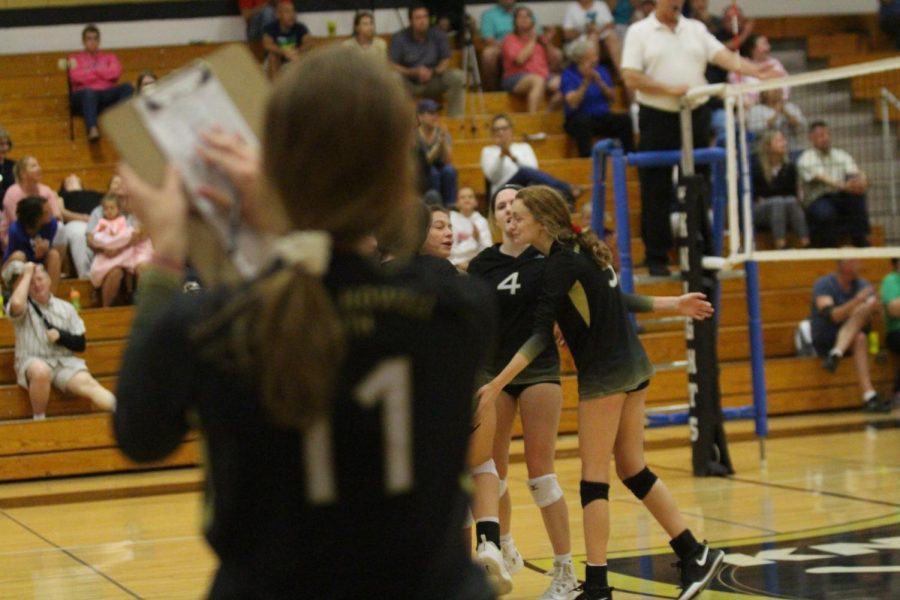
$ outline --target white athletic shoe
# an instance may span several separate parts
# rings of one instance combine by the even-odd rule
[[[524,568],[524,561],[516,546],[514,541],[512,539],[508,542],[501,542],[501,550],[506,568],[510,575],[514,575]]]
[[[476,551],[476,559],[486,570],[488,577],[494,585],[499,596],[509,594],[512,590],[512,579],[506,567],[503,556],[501,551],[493,542],[487,541],[486,537],[482,535],[482,540],[478,545]]]
[[[546,574],[554,578],[545,592],[540,596],[538,600],[571,600],[577,593],[576,588],[580,585],[574,573],[574,567],[572,563],[558,564],[554,562],[554,569]]]

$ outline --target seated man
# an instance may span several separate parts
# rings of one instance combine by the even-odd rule
[[[836,247],[842,234],[849,236],[854,246],[861,247],[869,245],[868,237],[870,228],[866,205],[867,177],[858,167],[852,157],[845,151],[832,148],[829,128],[824,121],[818,120],[810,125],[809,139],[813,147],[804,151],[797,162],[803,190],[803,202],[805,206],[813,244],[819,247]]]
[[[835,273],[818,278],[813,287],[811,313],[811,325],[813,346],[820,357],[824,357],[823,367],[830,372],[836,371],[839,360],[848,352],[852,352],[858,380],[862,391],[863,408],[868,411],[881,412],[891,409],[879,399],[872,383],[868,366],[868,346],[867,333],[871,319],[880,309],[874,289],[867,281],[859,277],[859,261],[852,259],[839,261]]]
[[[301,54],[306,37],[309,33],[308,28],[302,23],[297,22],[297,14],[292,0],[279,0],[276,13],[277,19],[263,28],[263,46],[267,54],[266,68],[271,79],[285,63],[297,60]]]
[[[69,56],[68,61],[69,76],[72,90],[72,110],[81,114],[84,118],[88,139],[93,142],[99,140],[100,135],[97,125],[98,115],[106,108],[132,95],[133,87],[130,83],[116,84],[122,72],[122,67],[115,53],[99,52],[100,32],[96,25],[90,24],[83,29],[82,36],[84,51]]]
[[[502,65],[502,52],[501,45],[504,39],[514,28],[513,13],[517,3],[513,0],[498,0],[495,5],[482,13],[480,21],[480,35],[484,45],[480,53],[481,80],[486,91],[500,89]],[[551,72],[559,72],[563,63],[563,54],[561,49],[551,43],[547,30],[541,32],[540,41],[546,51],[548,64]],[[535,31],[541,31],[536,20],[535,20]]]
[[[458,184],[458,174],[456,169],[453,165],[452,148],[452,139],[446,128],[439,123],[438,106],[433,100],[426,99],[419,101],[417,107],[417,116],[418,126],[416,132],[416,149],[422,156],[422,161],[427,165],[429,190],[433,190],[440,194],[441,204],[451,206],[455,203]]]
[[[32,263],[15,262],[5,266],[3,273],[4,282],[13,284],[14,290],[6,310],[15,328],[15,366],[18,384],[27,389],[35,420],[44,420],[51,384],[62,392],[90,399],[99,409],[112,411],[115,406],[115,397],[91,376],[83,359],[74,356],[73,352],[83,352],[85,348],[85,332],[84,323],[70,303],[53,296],[50,291],[50,279],[43,267]]]
[[[450,59],[450,47],[446,36],[442,31],[429,26],[429,9],[422,5],[413,5],[408,10],[410,26],[396,33],[391,40],[389,53],[392,65],[404,78],[408,89],[413,95],[439,99],[446,92],[448,96],[448,116],[453,117],[461,117],[464,111],[465,93],[465,75],[460,69],[449,69]]]

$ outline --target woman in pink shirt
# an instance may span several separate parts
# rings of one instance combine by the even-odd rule
[[[559,104],[559,76],[550,74],[544,42],[535,29],[535,21],[531,10],[526,7],[518,7],[514,13],[514,30],[502,40],[503,71],[504,77],[502,83],[503,89],[514,95],[527,97],[527,111],[533,113],[538,112],[541,102],[549,90],[553,95],[549,105]]]
[[[10,225],[16,220],[16,207],[23,198],[30,196],[40,196],[47,199],[52,216],[62,221],[64,216],[63,203],[55,192],[47,186],[41,183],[42,171],[37,159],[32,156],[26,155],[16,163],[14,168],[15,184],[8,189],[3,199],[3,205],[2,218],[0,218],[0,238],[5,249],[8,242],[8,234]]]
[[[88,140],[92,142],[98,141],[100,136],[97,124],[98,115],[103,109],[131,96],[134,88],[128,83],[116,85],[122,72],[122,66],[114,53],[99,52],[100,33],[96,25],[88,24],[81,33],[85,51],[68,56],[68,66],[72,92],[71,96],[72,110],[81,113],[84,118]]]

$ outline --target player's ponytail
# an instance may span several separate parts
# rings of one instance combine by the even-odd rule
[[[531,186],[520,190],[516,197],[521,200],[532,215],[546,230],[553,239],[562,243],[576,246],[591,258],[602,269],[608,268],[612,261],[612,255],[610,249],[590,230],[583,230],[578,226],[572,223],[568,207],[559,192],[547,186]]]

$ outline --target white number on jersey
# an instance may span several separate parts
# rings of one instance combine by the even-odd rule
[[[514,272],[501,282],[497,285],[497,290],[509,291],[510,295],[515,295],[517,291],[522,287],[518,282],[519,272]]]
[[[411,367],[408,357],[399,357],[382,361],[363,379],[354,391],[354,400],[364,408],[374,408],[380,403],[384,454],[385,488],[386,493],[392,495],[403,493],[412,488],[413,482],[411,403],[412,394]],[[337,491],[333,450],[331,421],[325,416],[312,425],[303,437],[304,464],[305,468],[309,502],[316,504],[334,503],[337,499]]]

